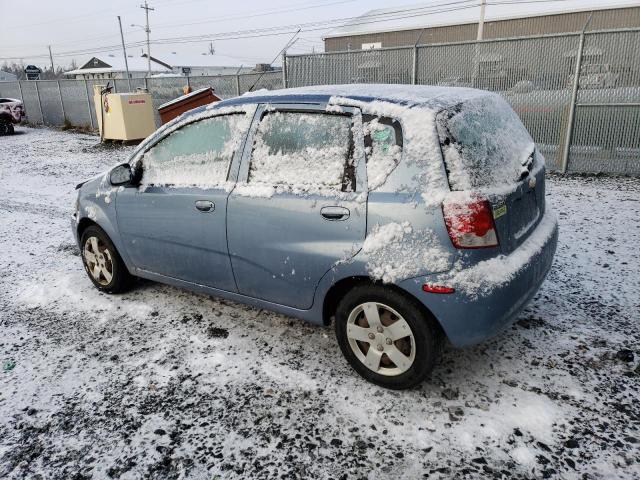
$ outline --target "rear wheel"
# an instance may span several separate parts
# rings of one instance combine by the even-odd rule
[[[92,283],[100,290],[109,293],[118,293],[127,290],[131,285],[133,278],[128,271],[121,258],[110,239],[100,227],[93,225],[85,229],[81,237],[81,255],[85,269]]]
[[[337,339],[344,356],[355,370],[368,381],[387,388],[396,389],[409,388],[423,381],[432,371],[440,349],[441,335],[433,320],[424,313],[415,300],[394,290],[376,285],[362,285],[348,292],[338,305],[335,317],[335,327]]]

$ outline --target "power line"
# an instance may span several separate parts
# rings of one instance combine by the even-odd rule
[[[188,26],[211,23],[217,23],[235,19],[255,18],[283,13],[287,13],[324,7],[334,5],[354,2],[355,0],[340,0],[328,3],[306,2],[301,6],[283,9],[270,9],[251,14],[238,14],[223,16],[219,16],[197,22],[181,23],[176,24],[168,23],[153,24],[155,29],[168,29],[177,28],[183,26]],[[91,37],[83,37],[82,41],[109,38],[116,38],[119,34],[110,34]],[[178,5],[197,2],[206,0],[193,0],[179,3],[175,3],[170,1],[161,3],[156,1],[155,5],[170,3],[172,7]],[[79,42],[77,39],[51,44],[55,47]],[[124,34],[134,33],[136,30],[124,31]],[[28,47],[39,48],[41,45],[28,45]],[[25,45],[20,46],[25,48]]]
[[[431,14],[461,10],[478,7],[477,2],[470,5],[465,5],[457,7],[431,11],[427,12],[414,13],[407,15],[403,13],[409,10],[401,10],[372,15],[367,17],[352,17],[349,19],[335,19],[291,25],[269,27],[258,29],[245,30],[215,34],[206,34],[194,36],[160,38],[155,41],[156,44],[190,43],[194,41],[200,41],[212,39],[217,40],[225,40],[243,38],[253,38],[261,36],[271,36],[275,34],[281,35],[292,32],[294,28],[301,27],[303,32],[308,32],[320,30],[324,30],[328,27],[334,27],[337,22],[348,20],[362,20],[348,23],[346,26],[352,26],[383,22],[400,19],[431,15]],[[464,0],[452,2],[446,5],[468,3],[475,0]],[[371,20],[370,18],[384,16],[386,17]]]
[[[255,38],[261,36],[269,36],[289,34],[294,32],[298,27],[302,27],[304,31],[311,31],[324,30],[328,27],[334,27],[336,23],[362,19],[362,15],[300,24],[269,27],[258,29],[241,30],[216,34],[208,34],[186,37],[172,37],[157,39],[153,44],[168,44],[189,43],[211,39],[224,40],[247,38]],[[427,6],[394,10],[368,16],[365,21],[348,23],[351,25],[357,25],[426,15],[430,14],[458,10],[454,8],[450,9],[438,10],[429,12],[425,10],[447,6],[474,3],[462,8],[472,8],[477,6],[476,0],[458,0]],[[58,53],[57,56],[70,56],[93,52],[97,53],[118,50],[121,45],[110,45]],[[39,58],[43,56],[35,53],[35,55],[24,55],[0,58],[5,59]],[[134,42],[126,46],[142,46],[144,42]],[[408,15],[404,14],[408,12],[415,12]],[[322,28],[312,28],[318,26]]]
[[[161,38],[151,42],[155,45],[164,45],[199,42],[211,40],[229,40],[266,37],[290,34],[300,27],[302,32],[311,32],[333,28],[337,22],[345,22],[342,26],[356,26],[409,18],[427,16],[438,13],[458,11],[478,7],[477,0],[458,0],[428,6],[394,10],[371,15],[366,17],[360,16],[342,18],[292,25],[273,26],[260,29],[252,29],[184,37],[175,37]],[[55,55],[60,57],[96,53],[112,52],[122,47],[118,45],[105,46],[59,53]],[[542,3],[566,1],[570,0],[502,0],[488,3],[490,5],[497,5],[519,3]],[[7,57],[0,57],[1,60],[13,60],[25,58],[43,58],[42,54]],[[144,42],[135,42],[126,45],[131,47],[142,46]]]

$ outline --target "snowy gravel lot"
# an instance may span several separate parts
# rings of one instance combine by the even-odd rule
[[[447,348],[430,381],[415,390],[399,392],[383,390],[360,379],[342,358],[331,329],[311,326],[291,318],[149,282],[142,282],[129,294],[108,297],[94,289],[85,274],[69,228],[76,183],[124,159],[132,148],[100,148],[95,136],[20,127],[20,134],[0,140],[0,478],[371,478],[640,478],[640,347],[640,180],[620,178],[548,178],[548,200],[560,214],[561,236],[555,263],[541,290],[513,327],[488,343],[462,351]]]

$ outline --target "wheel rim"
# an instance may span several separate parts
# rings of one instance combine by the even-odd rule
[[[372,371],[385,376],[397,376],[407,371],[412,365],[415,359],[415,338],[409,325],[401,315],[389,306],[375,302],[366,302],[354,308],[348,318],[346,330],[349,346],[359,361]]]
[[[104,242],[99,238],[95,236],[90,236],[85,242],[83,250],[83,256],[87,270],[93,279],[101,285],[108,285],[111,281],[113,277],[113,266],[112,255]]]

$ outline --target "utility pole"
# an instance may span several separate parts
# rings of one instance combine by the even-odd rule
[[[146,21],[146,25],[145,29],[147,40],[146,39],[147,47],[148,71],[148,76],[151,76],[151,67],[150,44],[150,39],[149,16],[149,10],[153,11],[155,9],[148,6],[147,0],[145,0],[144,5],[140,5],[140,9],[141,8],[145,10]]]
[[[478,25],[476,42],[474,46],[474,67],[472,81],[472,87],[477,88],[478,79],[480,71],[480,61],[479,42],[483,40],[483,35],[485,16],[486,0],[481,0],[480,7],[480,15]]]
[[[128,89],[131,93],[130,72],[129,74],[128,62],[125,45],[122,27],[121,22],[121,17],[117,16],[120,32],[124,59],[127,78]]]
[[[483,40],[483,33],[485,17],[486,0],[481,0],[480,9],[480,16],[477,33],[477,39],[478,41]]]
[[[55,72],[53,59],[52,55],[51,46],[49,45],[48,47],[50,59],[51,65],[52,74],[55,75]]]

